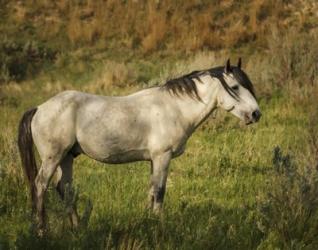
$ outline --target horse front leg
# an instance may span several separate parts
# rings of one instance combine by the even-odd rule
[[[154,204],[154,197],[153,182],[152,180],[153,176],[153,163],[151,160],[151,166],[150,177],[151,175],[150,180],[150,187],[148,195],[148,209],[151,209],[152,211]]]
[[[168,170],[170,162],[172,155],[170,151],[164,153],[163,154],[157,155],[152,159],[152,168],[151,185],[149,198],[150,200],[150,206],[153,210],[155,213],[159,213],[162,209],[162,206],[164,198],[166,187],[166,183],[168,174]]]

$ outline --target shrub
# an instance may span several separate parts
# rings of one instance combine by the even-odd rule
[[[271,63],[273,66],[274,75],[276,83],[280,86],[285,85],[288,83],[293,87],[296,83],[298,86],[311,85],[317,83],[318,67],[317,61],[318,47],[318,39],[317,32],[307,33],[300,32],[296,29],[292,29],[287,32],[281,32],[276,29],[274,29],[273,33],[268,42],[271,58]]]
[[[317,231],[318,227],[318,174],[316,170],[310,167],[306,168],[304,172],[300,173],[299,169],[293,161],[291,155],[284,155],[278,146],[274,150],[273,162],[274,172],[273,178],[267,185],[268,190],[264,198],[259,202],[258,206],[259,216],[258,227],[266,236],[260,247],[266,249],[270,247],[277,247],[287,249],[298,249],[306,247],[309,249],[314,249],[318,247]]]
[[[2,41],[0,41],[0,83],[4,83],[8,82],[12,80],[19,81],[38,72],[45,61],[50,61],[54,60],[56,52],[55,52],[50,49],[40,45],[36,42],[32,41],[28,41],[24,43],[18,43],[12,40],[5,39]]]

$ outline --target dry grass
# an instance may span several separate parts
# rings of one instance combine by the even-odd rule
[[[83,85],[83,90],[93,93],[101,93],[112,88],[121,87],[127,87],[136,81],[136,76],[133,68],[128,65],[109,60],[104,62],[103,65],[94,78],[91,82],[84,86]]]
[[[318,8],[317,4],[311,1],[296,0],[288,4],[283,1],[273,1],[255,0],[244,2],[239,2],[230,0],[219,2],[205,0],[201,1],[192,0],[183,2],[165,0],[155,1],[138,1],[134,0],[120,1],[104,1],[100,0],[74,1],[59,0],[55,3],[48,1],[29,1],[12,3],[11,10],[15,19],[22,23],[28,22],[32,23],[44,38],[48,36],[52,37],[57,34],[66,34],[70,43],[74,45],[90,45],[97,42],[102,43],[106,46],[111,46],[112,42],[130,49],[139,49],[145,53],[163,49],[189,51],[199,50],[205,48],[220,48],[238,46],[245,43],[256,40],[262,43],[270,31],[269,25],[275,22],[280,30],[289,26],[311,28],[317,17],[316,13]]]
[[[145,36],[142,40],[142,47],[145,52],[148,52],[152,50],[157,49],[162,41],[163,40],[168,28],[167,26],[166,17],[166,12],[161,9],[157,9],[155,5],[151,2],[149,2],[147,8],[147,12],[148,10],[149,14],[146,19],[148,19],[146,23],[148,27],[146,28],[146,32]]]

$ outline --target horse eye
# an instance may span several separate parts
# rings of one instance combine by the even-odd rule
[[[232,87],[232,90],[237,91],[239,89],[239,85],[236,85]]]

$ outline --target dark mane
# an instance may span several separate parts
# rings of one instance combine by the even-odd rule
[[[200,83],[201,81],[199,77],[200,76],[202,72],[198,71],[194,71],[186,75],[182,76],[178,78],[168,80],[162,87],[170,92],[175,95],[178,96],[185,94],[195,99],[201,100],[198,94],[197,87],[194,81],[196,78]]]
[[[224,67],[220,66],[222,67],[217,67],[206,70],[200,71],[194,71],[186,75],[173,79],[168,80],[161,88],[166,89],[174,95],[179,96],[184,94],[198,100],[202,100],[198,94],[197,87],[195,81],[195,79],[202,83],[200,76],[208,74],[212,77],[217,78],[221,83],[224,88],[233,98],[238,99],[237,93],[233,90],[229,86],[224,79],[223,75],[224,71]],[[245,72],[238,67],[232,66],[229,73],[232,73],[235,78],[240,84],[240,85],[249,90],[255,98],[255,92],[252,84]]]

